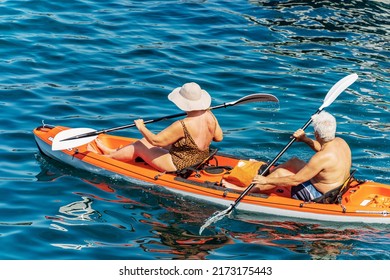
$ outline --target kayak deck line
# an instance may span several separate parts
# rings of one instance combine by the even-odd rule
[[[221,183],[224,174],[229,171],[228,167],[235,167],[241,158],[217,152],[204,169],[195,171],[186,178],[173,173],[165,173],[154,169],[143,161],[138,161],[129,163],[112,159],[100,154],[88,151],[87,144],[79,147],[65,150],[53,151],[51,147],[53,139],[57,133],[69,129],[68,127],[43,125],[33,130],[37,145],[41,153],[59,162],[69,165],[74,168],[109,177],[120,175],[124,177],[150,183],[161,186],[170,191],[201,200],[204,202],[227,206],[231,205],[240,195],[240,191],[225,188]],[[289,188],[279,187],[261,194],[249,194],[243,198],[237,209],[252,212],[299,218],[329,221],[375,223],[390,224],[390,185],[369,181],[358,181],[354,180],[347,191],[342,195],[341,204],[328,204],[313,202],[305,202],[291,198]],[[110,148],[131,144],[138,139],[124,137],[106,134],[100,134],[99,139]],[[221,168],[217,173],[207,172],[207,168]]]

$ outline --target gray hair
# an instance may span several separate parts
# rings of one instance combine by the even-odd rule
[[[312,116],[314,131],[317,132],[318,136],[326,142],[333,140],[335,138],[336,128],[336,119],[330,114],[324,111],[323,111],[318,114],[316,114]]]

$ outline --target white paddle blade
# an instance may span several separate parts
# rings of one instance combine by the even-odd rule
[[[321,107],[319,109],[320,111],[331,104],[332,104],[335,99],[346,89],[357,80],[358,76],[358,75],[354,73],[347,76],[337,82],[328,92]]]
[[[63,140],[69,138],[86,133],[95,132],[96,130],[89,128],[74,128],[76,129],[71,129],[62,131],[57,134],[54,138],[52,142],[52,149],[53,151],[62,150],[68,149],[80,146],[88,143],[96,139],[98,135],[76,139],[70,140]]]

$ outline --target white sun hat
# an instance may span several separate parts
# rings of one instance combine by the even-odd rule
[[[175,88],[168,96],[168,99],[174,103],[178,108],[186,112],[198,110],[205,110],[209,108],[211,104],[211,97],[208,92],[202,89],[196,82],[185,83],[182,87]]]

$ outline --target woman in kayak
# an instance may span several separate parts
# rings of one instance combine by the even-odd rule
[[[197,83],[191,82],[175,89],[168,95],[168,99],[174,103],[179,108],[187,113],[186,118],[176,121],[168,127],[157,134],[155,134],[146,127],[142,119],[135,120],[135,125],[144,137],[144,138],[130,145],[116,149],[111,149],[107,147],[98,139],[96,139],[96,145],[105,155],[111,158],[123,161],[132,161],[138,157],[142,158],[146,162],[157,170],[172,172],[200,163],[209,156],[209,147],[212,141],[222,141],[223,137],[223,133],[216,118],[209,109],[211,102],[211,97],[206,91],[201,89]],[[97,151],[90,145],[88,150]]]
[[[336,129],[336,119],[330,114],[324,111],[312,116],[315,136],[316,140],[308,138],[302,129],[297,130],[293,135],[297,140],[306,144],[316,152],[307,163],[304,161],[295,157],[280,165],[273,169],[267,177],[259,175],[256,175],[252,181],[255,185],[253,191],[261,192],[272,189],[276,187],[291,187],[291,197],[306,201],[312,200],[331,190],[340,186],[347,180],[350,174],[351,164],[351,151],[348,144],[341,138],[335,137]],[[227,183],[225,187],[235,188],[235,186]]]

